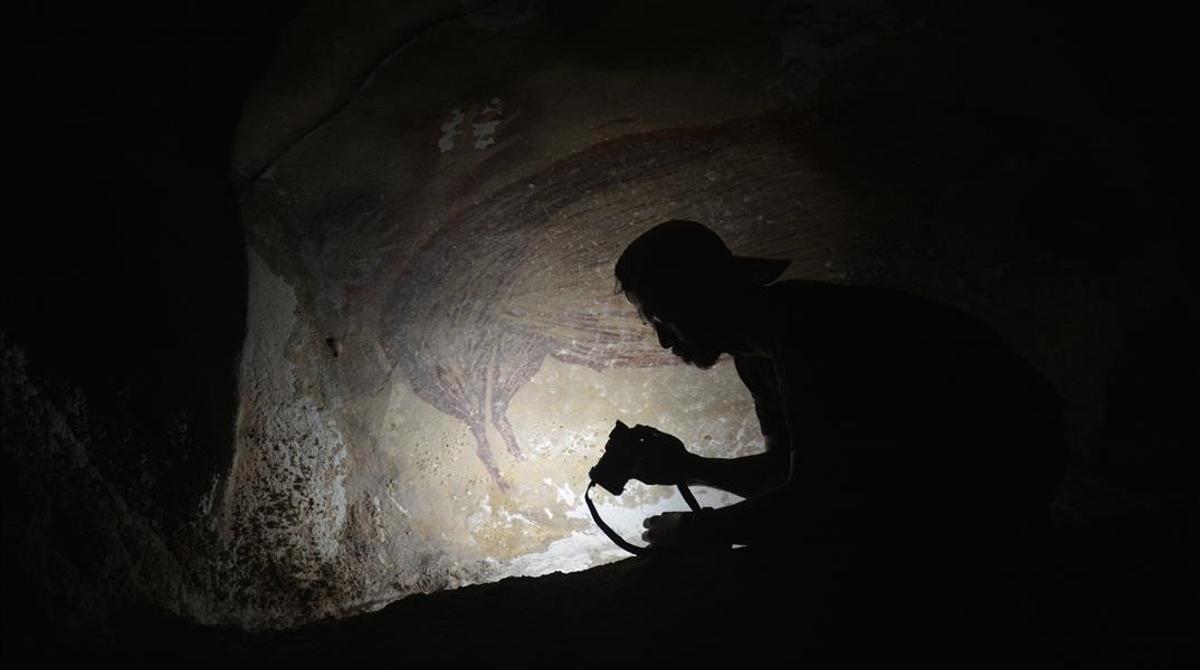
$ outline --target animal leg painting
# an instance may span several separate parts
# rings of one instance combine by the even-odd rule
[[[501,490],[509,490],[487,436],[489,423],[513,460],[528,458],[508,417],[510,402],[537,373],[547,356],[598,371],[676,365],[680,361],[663,349],[613,287],[612,266],[622,247],[639,231],[666,217],[693,217],[714,223],[736,208],[736,221],[761,222],[717,229],[741,253],[802,258],[801,234],[810,247],[820,243],[820,233],[794,224],[798,219],[819,226],[823,220],[804,216],[805,209],[825,196],[823,184],[799,163],[784,137],[788,128],[766,118],[627,136],[592,147],[476,201],[455,200],[444,221],[395,268],[380,324],[384,352],[420,398],[466,424],[474,438],[479,461]],[[736,203],[723,201],[709,192],[718,174],[730,182],[721,193],[736,194]],[[640,184],[636,194],[626,186]]]
[[[510,484],[503,478],[497,465],[487,438],[485,424],[480,421],[469,422],[469,427],[476,443],[476,452],[477,456],[491,478],[506,493],[510,488]]]
[[[540,337],[505,332],[498,338],[492,372],[491,404],[490,408],[492,424],[500,434],[509,453],[518,460],[525,458],[507,414],[510,401],[523,386],[530,381],[540,368],[549,347],[548,343]]]

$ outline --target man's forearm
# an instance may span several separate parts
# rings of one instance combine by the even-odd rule
[[[791,515],[803,511],[797,508],[795,500],[796,492],[786,485],[776,487],[727,507],[701,512],[697,522],[697,531],[709,539],[716,539],[729,544],[753,544],[776,537],[780,532],[791,532],[788,526]]]
[[[728,459],[708,458],[692,455],[688,461],[686,483],[693,485],[707,486],[730,492],[745,498],[749,498],[763,493],[785,482],[788,476],[786,455],[765,452],[750,456]]]

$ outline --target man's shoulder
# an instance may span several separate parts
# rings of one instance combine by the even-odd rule
[[[785,314],[814,307],[820,302],[838,291],[839,286],[831,283],[812,280],[790,279],[773,283],[765,287],[772,310],[778,315]]]
[[[872,311],[871,304],[880,302],[883,298],[871,287],[864,287],[813,280],[793,279],[774,283],[766,288],[776,325],[776,332],[784,343],[802,341],[804,333],[812,333],[818,329],[825,330],[834,329],[866,311]]]
[[[845,287],[830,282],[807,279],[788,279],[775,282],[765,287],[769,294],[787,299],[802,299],[807,296],[811,296]]]
[[[887,326],[934,326],[951,330],[982,326],[975,318],[953,306],[912,293],[881,286],[844,284],[822,281],[796,279],[778,282],[767,287],[772,296],[772,303],[780,318],[781,334],[794,338],[801,331],[821,330],[830,331]]]
[[[840,305],[852,305],[885,299],[887,291],[876,287],[834,283],[826,281],[799,279],[790,279],[771,284],[766,288],[775,308],[781,310],[810,310],[827,308]]]
[[[826,281],[803,279],[790,279],[774,283],[766,287],[770,295],[781,305],[793,304],[799,307],[815,307],[824,303],[840,305],[845,304],[859,305],[917,301],[926,303],[930,301],[910,293],[881,286],[861,284],[845,284]]]

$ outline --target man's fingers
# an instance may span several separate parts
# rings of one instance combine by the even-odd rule
[[[662,530],[657,528],[652,528],[644,532],[641,537],[643,541],[651,545],[661,545],[665,543],[669,543],[670,536]]]
[[[643,541],[653,545],[662,540],[661,523],[661,519],[662,515],[654,515],[643,520],[643,528],[647,529],[641,536]]]
[[[679,528],[678,521],[686,513],[680,512],[667,512],[644,519],[643,526],[646,530],[642,535],[642,540],[652,545],[674,546],[680,541],[678,534]]]
[[[642,541],[652,546],[660,544],[664,541],[664,536],[661,528],[657,526],[648,518],[643,525],[647,530],[641,534]]]

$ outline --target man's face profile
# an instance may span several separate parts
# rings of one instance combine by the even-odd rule
[[[734,318],[740,315],[739,301],[744,297],[742,289],[753,280],[757,286],[763,283],[744,268],[744,261],[754,261],[761,270],[764,263],[771,265],[768,280],[778,276],[786,262],[735,258],[715,233],[699,223],[681,220],[671,220],[651,228],[629,244],[618,260],[614,272],[619,285],[644,322],[653,328],[662,347],[670,350],[684,362],[702,368],[712,367],[723,353],[733,353],[740,344],[741,336]]]
[[[720,338],[712,326],[706,326],[701,316],[680,308],[679,302],[663,301],[648,301],[629,291],[625,296],[636,309],[642,321],[654,329],[662,348],[669,349],[685,363],[704,369],[710,368],[718,361],[723,349],[719,343]]]

